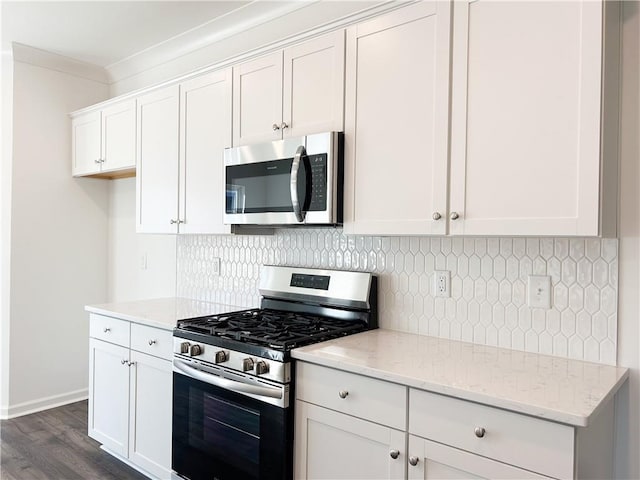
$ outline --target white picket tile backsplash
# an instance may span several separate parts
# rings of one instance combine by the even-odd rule
[[[260,298],[257,290],[260,266],[266,264],[372,271],[379,276],[380,326],[384,328],[611,364],[616,363],[617,314],[618,246],[617,239],[577,238],[514,238],[384,237],[344,236],[340,229],[281,229],[273,235],[178,236],[178,296],[247,307],[258,305]],[[546,310],[527,307],[527,279],[528,275],[551,275],[553,308]],[[451,274],[451,298],[437,298],[432,294],[433,270],[449,270]],[[215,275],[212,268],[212,258],[221,258],[220,275]]]

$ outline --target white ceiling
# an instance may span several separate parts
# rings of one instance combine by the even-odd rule
[[[249,5],[257,2],[233,0],[229,1],[41,1],[1,1],[2,39],[4,45],[8,42],[17,42],[96,65],[106,67],[187,31],[217,19],[217,25],[225,25],[225,14],[236,19],[242,11],[250,12]],[[269,2],[259,1],[262,5],[270,3],[276,8],[292,2]]]

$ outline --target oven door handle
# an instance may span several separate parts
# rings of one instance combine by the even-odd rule
[[[302,156],[306,155],[306,151],[304,146],[300,145],[297,149],[292,163],[290,181],[290,192],[293,210],[298,222],[303,222],[305,217],[305,212],[302,208],[298,194],[298,174],[300,166],[302,160]]]
[[[177,370],[190,377],[202,381],[211,385],[217,386],[234,392],[251,394],[259,396],[264,396],[276,398],[282,398],[283,393],[280,388],[273,387],[252,385],[241,382],[220,377],[193,367],[186,363],[175,358],[173,364]]]

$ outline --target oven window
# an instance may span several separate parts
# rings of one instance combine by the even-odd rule
[[[189,422],[193,425],[202,425],[202,431],[195,435],[191,435],[190,442],[193,446],[220,458],[225,458],[228,464],[254,477],[258,477],[260,454],[260,415],[258,411],[239,406],[217,398],[205,393],[200,404],[200,399],[192,396],[191,418]]]

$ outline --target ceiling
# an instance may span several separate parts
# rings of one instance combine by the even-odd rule
[[[273,1],[145,1],[6,1],[1,2],[2,42],[17,42],[102,67],[107,67],[169,39],[216,20],[218,25],[224,25],[227,16],[230,22],[244,12],[251,13],[250,5],[258,3],[264,8],[265,4],[272,4],[274,9],[293,2]]]

